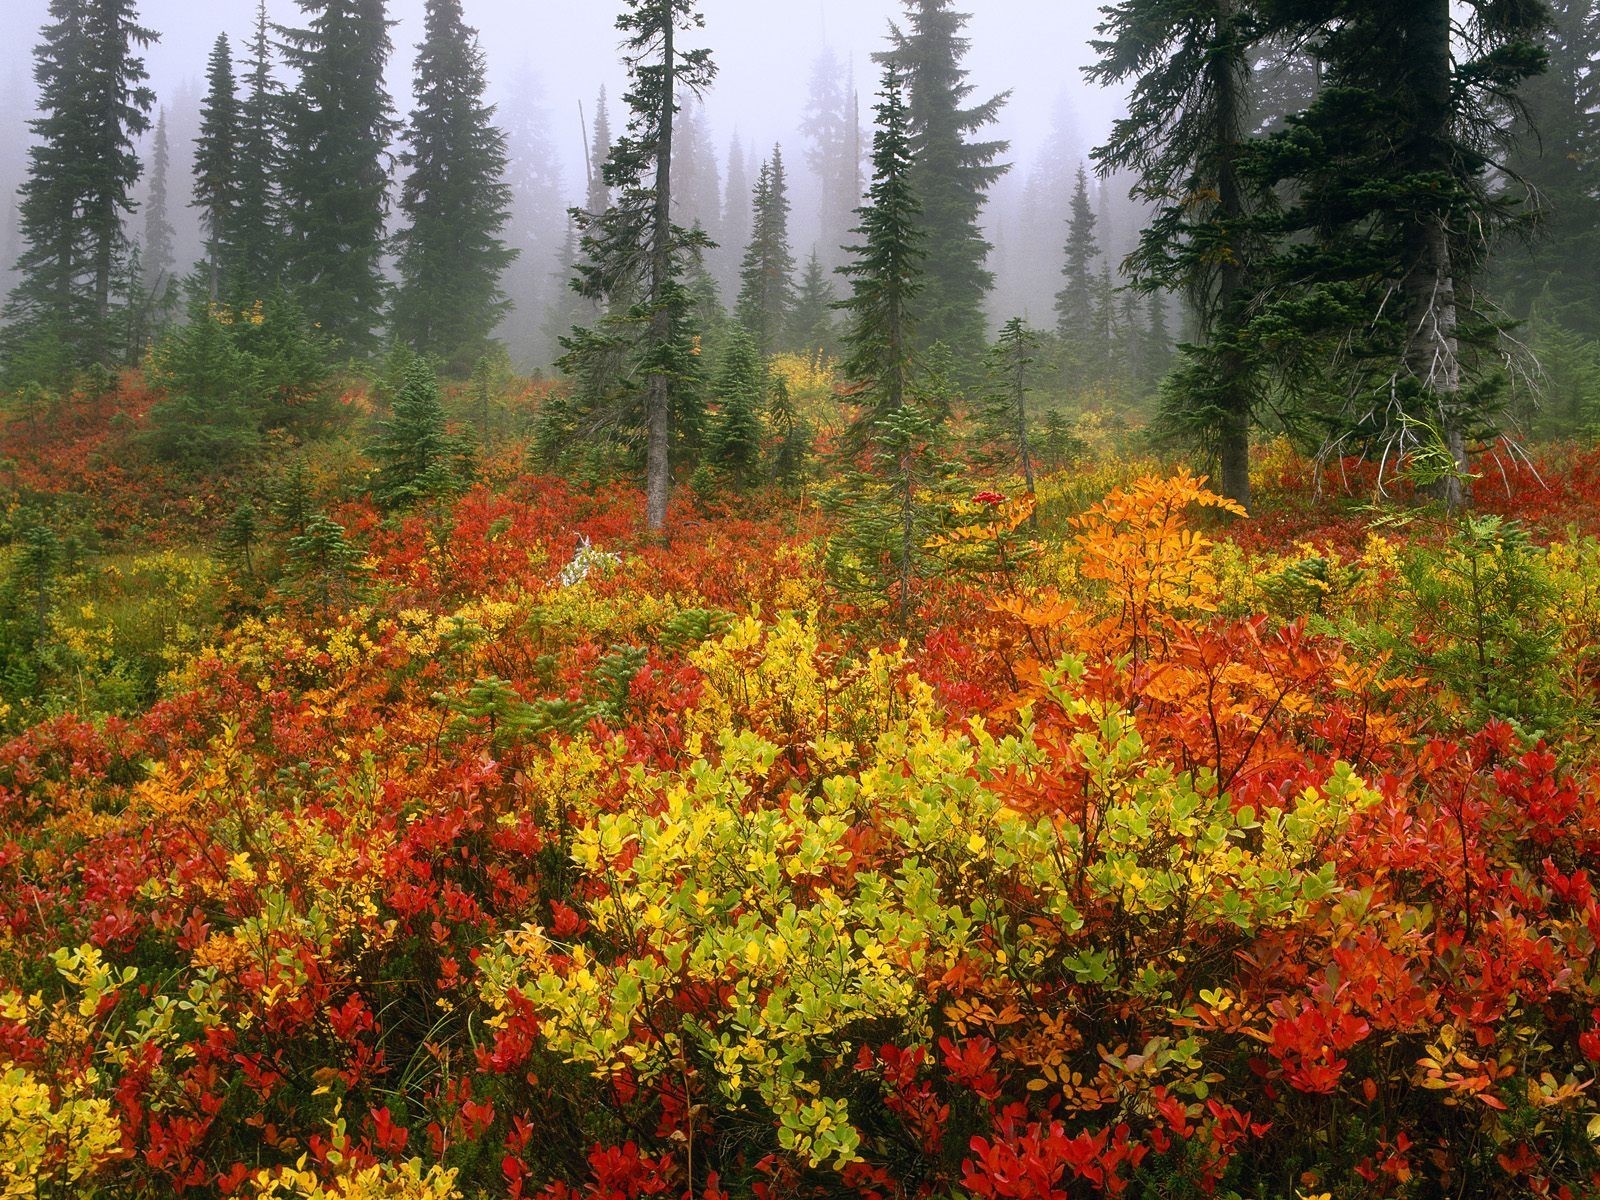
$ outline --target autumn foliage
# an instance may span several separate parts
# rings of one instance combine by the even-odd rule
[[[909,638],[841,621],[823,569],[828,526],[804,503],[683,517],[669,548],[635,538],[635,494],[582,490],[491,463],[485,485],[398,519],[352,502],[331,515],[356,552],[340,590],[297,591],[293,576],[183,643],[151,702],[120,714],[35,713],[0,750],[0,1196],[610,1200],[1184,1197],[1586,1196],[1600,1188],[1599,792],[1593,746],[1600,552],[1547,496],[1502,524],[1405,524],[1312,499],[1278,456],[1261,460],[1262,517],[1244,524],[1192,474],[1126,472],[1042,481],[1036,507],[988,489],[952,510],[926,551],[944,562]],[[1593,464],[1551,474],[1557,494],[1584,494]],[[1493,664],[1516,654],[1515,688]]]

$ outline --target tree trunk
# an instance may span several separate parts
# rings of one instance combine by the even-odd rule
[[[1435,484],[1435,495],[1453,512],[1469,502],[1465,476],[1470,465],[1458,401],[1461,385],[1456,278],[1453,253],[1445,225],[1446,213],[1425,213],[1407,234],[1407,271],[1402,285],[1409,331],[1404,367],[1426,389],[1444,446],[1454,463],[1454,471]],[[1406,21],[1404,45],[1399,48],[1413,65],[1415,116],[1410,168],[1417,173],[1450,173],[1452,165],[1451,136],[1452,97],[1451,0],[1417,0],[1402,7]]]
[[[672,268],[671,177],[675,99],[675,16],[668,5],[663,32],[660,126],[650,266],[650,342],[658,354],[672,336],[672,315],[666,303]],[[649,376],[647,384],[647,525],[652,532],[664,537],[671,483],[671,394],[669,378],[658,369]]]
[[[1017,442],[1027,495],[1031,500],[1036,496],[1035,477],[1027,426],[1026,383],[1026,363],[1019,361],[1014,382],[1014,404]],[[1036,507],[1029,515],[1030,527],[1035,533],[1038,529],[1038,516]]]
[[[1244,192],[1237,168],[1248,105],[1248,67],[1238,51],[1213,53],[1208,59],[1215,105],[1215,132],[1218,173],[1218,218],[1236,230],[1246,214]],[[1217,389],[1222,415],[1219,437],[1222,493],[1248,511],[1251,501],[1249,458],[1253,406],[1248,364],[1239,352],[1228,350],[1219,355]],[[1220,267],[1211,324],[1231,330],[1242,318],[1241,306],[1247,301],[1246,273],[1242,254],[1236,245]],[[1236,0],[1218,0],[1218,41],[1231,41],[1236,17]]]

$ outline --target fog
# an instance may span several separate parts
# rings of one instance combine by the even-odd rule
[[[1113,118],[1121,98],[1084,85],[1080,69],[1088,60],[1098,6],[1077,0],[969,0],[971,52],[967,60],[977,99],[1006,90],[1013,92],[995,135],[1012,140],[1012,171],[994,191],[988,220],[998,280],[995,313],[1023,312],[1039,322],[1049,318],[1071,173]],[[713,50],[719,73],[703,112],[719,180],[726,188],[730,148],[736,139],[755,164],[781,142],[795,183],[795,251],[802,256],[812,249],[808,210],[815,205],[804,165],[800,126],[814,62],[827,49],[846,63],[861,94],[862,123],[868,125],[877,74],[869,55],[882,47],[888,23],[904,10],[898,0],[705,0],[703,43]],[[522,234],[524,288],[510,287],[525,309],[537,301],[560,232],[549,213],[581,199],[584,187],[584,115],[593,120],[597,90],[608,87],[615,121],[624,76],[618,63],[615,0],[464,0],[468,20],[480,30],[504,124],[522,129],[512,144],[542,144],[550,161],[533,168],[552,195]],[[188,152],[196,124],[206,55],[218,32],[229,34],[237,54],[253,27],[255,0],[143,0],[139,18],[162,36],[145,54],[153,86],[169,117],[173,147],[172,214],[180,257],[199,255],[199,232],[182,202],[188,195]],[[0,0],[0,194],[10,198],[22,176],[32,95],[31,55],[49,0]],[[395,50],[390,66],[390,91],[400,116],[410,107],[410,67],[421,32],[423,0],[390,0]],[[1125,248],[1136,222],[1118,216],[1126,188],[1111,187],[1100,203],[1114,253]],[[269,0],[270,19],[292,26],[302,19],[294,0]],[[9,269],[14,233],[0,247]]]

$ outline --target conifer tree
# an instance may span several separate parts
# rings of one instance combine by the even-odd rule
[[[1537,314],[1541,331],[1554,323],[1591,338],[1600,338],[1600,0],[1550,0],[1551,22],[1543,43],[1550,59],[1547,71],[1524,86],[1517,139],[1507,164],[1512,174],[1526,180],[1535,197],[1539,225],[1525,249],[1509,245],[1494,274],[1511,314],[1522,319]]]
[[[384,0],[296,0],[309,19],[304,29],[282,29],[285,60],[300,76],[284,104],[282,192],[287,229],[287,275],[312,321],[337,339],[349,353],[365,354],[375,350],[387,287],[381,269],[388,190],[387,147],[397,128],[382,77],[392,47]]]
[[[836,351],[836,328],[833,314],[837,306],[837,297],[818,251],[814,249],[807,261],[795,298],[787,341],[791,347],[804,354],[820,354],[831,357]]]
[[[1058,334],[1065,343],[1081,345],[1091,326],[1093,314],[1092,294],[1093,284],[1092,264],[1100,252],[1095,236],[1097,217],[1090,203],[1086,168],[1080,164],[1070,205],[1067,238],[1062,275],[1064,283],[1055,300]]]
[[[912,310],[923,289],[927,236],[921,220],[921,209],[912,182],[913,157],[907,109],[897,68],[891,63],[886,66],[876,121],[872,162],[874,176],[856,232],[861,242],[852,250],[853,261],[840,270],[852,283],[852,295],[839,306],[848,314],[846,375],[855,383],[866,409],[852,431],[852,442],[858,447],[875,436],[877,423],[904,405],[909,387],[914,356],[915,325]]]
[[[618,19],[631,86],[626,98],[631,114],[627,133],[614,144],[604,170],[615,198],[604,214],[573,213],[584,231],[580,281],[582,292],[611,306],[605,327],[566,339],[565,369],[588,377],[588,389],[615,407],[619,403],[639,413],[645,443],[646,523],[653,533],[664,534],[670,493],[674,439],[690,436],[703,411],[693,330],[688,322],[693,300],[682,279],[687,263],[706,241],[672,224],[674,122],[680,96],[702,94],[716,73],[708,50],[681,48],[679,34],[704,27],[694,0],[629,0]]]
[[[744,257],[741,272],[741,288],[736,307],[736,317],[755,342],[764,358],[779,349],[794,305],[793,260],[788,231],[790,204],[781,148],[775,146],[772,157],[761,166],[752,200],[752,235]]]
[[[891,27],[891,48],[876,57],[895,66],[905,85],[913,154],[912,187],[921,205],[920,225],[929,249],[925,288],[914,304],[919,349],[942,341],[961,361],[976,360],[986,342],[985,300],[993,285],[993,275],[984,265],[991,249],[979,224],[989,189],[1010,167],[996,162],[1008,148],[1008,142],[972,140],[996,120],[1009,92],[968,106],[973,89],[962,64],[970,44],[961,34],[970,16],[953,10],[954,0],[906,0],[906,25]]]
[[[1035,496],[1035,461],[1031,441],[1028,402],[1033,367],[1038,355],[1039,337],[1029,329],[1021,318],[1014,317],[1004,325],[988,358],[991,390],[984,412],[989,438],[1000,451],[1000,462],[1021,471],[1027,496]],[[1030,518],[1031,526],[1037,530],[1037,516],[1035,512]]]
[[[768,406],[768,423],[773,439],[769,455],[769,467],[772,480],[780,487],[791,491],[803,479],[812,449],[812,431],[782,376],[778,375],[772,378]]]
[[[510,217],[511,192],[506,182],[506,136],[494,123],[494,109],[484,103],[485,66],[476,31],[465,26],[460,0],[427,0],[424,37],[416,60],[414,109],[404,136],[408,146],[400,160],[409,170],[398,205],[410,223],[396,237],[400,281],[393,313],[393,333],[420,354],[435,357],[462,373],[486,353],[490,337],[509,307],[499,282],[516,255],[500,237]]]
[[[1134,81],[1128,115],[1115,123],[1109,141],[1093,153],[1103,177],[1128,168],[1138,175],[1136,194],[1158,206],[1132,260],[1138,286],[1185,290],[1198,317],[1207,344],[1194,356],[1182,387],[1172,390],[1178,406],[1169,416],[1220,455],[1222,492],[1246,508],[1249,503],[1249,438],[1258,396],[1258,373],[1238,345],[1237,330],[1244,322],[1251,294],[1249,270],[1257,251],[1249,230],[1256,197],[1240,171],[1250,115],[1250,50],[1262,33],[1251,0],[1125,0],[1107,9],[1095,47],[1100,59],[1086,74],[1106,86]]]
[[[152,152],[149,190],[145,202],[144,229],[140,255],[142,288],[149,296],[159,297],[169,287],[175,262],[174,245],[175,231],[171,223],[169,205],[170,148],[167,127],[166,111],[161,109],[156,120]]]
[[[724,199],[718,252],[714,259],[714,273],[723,294],[736,297],[740,286],[740,270],[743,248],[748,245],[752,231],[752,216],[751,199],[753,185],[749,173],[750,156],[746,151],[743,141],[736,132],[727,154],[724,187]]]
[[[388,508],[406,507],[422,500],[447,497],[465,483],[470,471],[470,451],[465,441],[449,432],[436,372],[425,359],[414,358],[403,367],[391,418],[382,424],[379,438],[369,451],[380,467],[373,485],[373,495]]]
[[[737,486],[745,486],[754,481],[760,462],[762,435],[762,417],[768,386],[768,370],[756,341],[745,328],[737,324],[729,334],[714,394],[720,406],[710,435],[707,458],[711,464],[727,474]]]
[[[587,162],[586,197],[584,211],[594,218],[600,218],[611,205],[611,187],[607,180],[606,167],[612,152],[612,136],[609,113],[609,104],[606,88],[602,85],[598,93]]]
[[[1544,69],[1547,8],[1542,2],[1421,0],[1399,5],[1380,0],[1277,0],[1274,33],[1308,40],[1322,67],[1325,86],[1309,109],[1263,146],[1259,174],[1267,185],[1294,190],[1294,201],[1273,225],[1290,236],[1315,235],[1311,252],[1291,239],[1272,263],[1271,303],[1260,306],[1256,321],[1280,358],[1286,354],[1286,328],[1323,347],[1356,349],[1339,359],[1349,374],[1340,409],[1314,414],[1333,428],[1335,445],[1408,461],[1451,510],[1466,503],[1470,448],[1495,436],[1504,380],[1495,351],[1497,322],[1482,290],[1486,259],[1498,235],[1522,220],[1519,189],[1492,168],[1505,154],[1509,109],[1526,81]]]
[[[862,142],[857,99],[846,65],[830,46],[814,61],[802,130],[807,141],[805,161],[820,189],[816,246],[824,268],[830,270],[843,264],[844,248],[854,224],[853,214],[861,202],[863,187],[861,175]]]
[[[233,229],[230,241],[231,277],[227,281],[228,299],[243,306],[265,298],[276,289],[281,274],[284,240],[280,199],[277,183],[282,156],[280,141],[280,97],[273,73],[273,52],[265,0],[259,0],[244,92],[239,108],[239,139],[234,181]]]
[[[214,304],[224,293],[223,276],[232,277],[238,232],[241,170],[241,129],[237,90],[229,44],[225,35],[218,37],[210,57],[200,133],[195,144],[193,205],[201,210],[202,223],[206,236],[206,283],[208,297]]]
[[[29,174],[21,189],[20,224],[25,247],[16,267],[21,278],[10,299],[14,325],[8,338],[12,371],[39,368],[42,374],[95,364],[110,367],[118,353],[112,309],[118,270],[127,250],[123,216],[135,210],[131,192],[142,171],[134,140],[149,130],[154,98],[139,51],[157,40],[154,31],[139,25],[133,0],[51,0],[49,18],[34,56],[40,115],[29,122],[36,141],[29,151]]]

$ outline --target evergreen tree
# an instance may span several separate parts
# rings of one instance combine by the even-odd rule
[[[862,143],[857,97],[844,61],[831,48],[826,48],[813,64],[805,113],[801,129],[807,141],[806,163],[819,187],[817,246],[824,269],[832,270],[843,264],[845,244],[854,223],[853,215],[862,198],[863,186],[861,175]]]
[[[299,82],[284,104],[284,156],[281,166],[281,185],[288,235],[286,273],[310,318],[354,354],[374,351],[387,288],[381,269],[388,188],[386,149],[397,128],[382,77],[392,47],[384,0],[296,0],[309,19],[305,29],[282,29],[285,61],[299,73]]]
[[[25,249],[16,266],[21,279],[12,295],[11,370],[38,368],[46,374],[94,364],[110,367],[117,355],[112,307],[119,264],[126,254],[123,216],[135,209],[130,194],[142,171],[134,140],[149,130],[154,94],[144,84],[147,75],[138,51],[156,41],[156,33],[138,24],[133,0],[51,0],[49,20],[34,54],[40,116],[29,121],[36,140],[29,152],[29,174],[21,189],[20,222]]]
[[[1495,275],[1511,314],[1523,319],[1537,313],[1541,324],[1553,322],[1590,337],[1600,338],[1600,0],[1549,0],[1552,18],[1545,42],[1550,69],[1524,86],[1517,140],[1507,163],[1510,171],[1527,182],[1534,195],[1540,225],[1525,248],[1508,246]]]
[[[1263,144],[1259,174],[1268,186],[1294,189],[1294,201],[1273,224],[1290,238],[1272,265],[1271,303],[1259,306],[1256,322],[1280,359],[1291,356],[1284,333],[1290,329],[1315,346],[1337,348],[1350,376],[1338,407],[1313,414],[1329,426],[1333,444],[1410,462],[1450,509],[1464,504],[1471,447],[1494,436],[1504,381],[1495,344],[1497,322],[1482,289],[1485,261],[1498,235],[1521,220],[1520,196],[1492,166],[1504,156],[1510,110],[1523,83],[1543,70],[1547,9],[1543,3],[1506,4],[1504,0],[1423,0],[1401,5],[1377,0],[1278,0],[1274,33],[1307,40],[1323,67],[1324,87],[1308,111]],[[1297,242],[1314,236],[1313,251]]]
[[[750,157],[736,132],[728,151],[724,187],[724,199],[718,252],[714,259],[714,271],[719,287],[725,295],[736,296],[741,286],[740,273],[743,248],[748,245],[752,234],[751,182],[748,167]]]
[[[584,210],[592,218],[599,219],[610,206],[612,193],[606,169],[612,153],[612,138],[607,91],[603,85],[598,94],[587,160],[586,196]]]
[[[574,322],[554,326],[553,308],[571,303],[570,269],[558,276],[549,269],[553,259],[559,268],[568,219],[563,198],[562,174],[540,78],[525,67],[516,77],[511,95],[500,113],[507,136],[508,184],[511,190],[511,214],[506,233],[507,246],[517,251],[520,268],[509,272],[505,284],[511,307],[498,332],[514,360],[528,370],[545,368],[556,358],[557,337]]]
[[[196,140],[193,205],[200,209],[206,237],[206,264],[207,294],[214,304],[224,295],[223,275],[232,276],[237,233],[241,166],[241,126],[236,84],[229,44],[225,35],[217,38],[208,66],[208,89],[203,106],[200,136]]]
[[[273,74],[273,53],[265,0],[259,0],[244,95],[239,105],[239,138],[234,180],[233,226],[230,239],[231,277],[227,282],[230,300],[243,305],[265,298],[276,289],[282,268],[284,234],[277,181],[282,158],[280,139],[280,97]]]
[[[912,187],[921,205],[920,224],[929,251],[925,288],[913,305],[920,349],[942,341],[961,361],[976,359],[986,342],[985,301],[994,277],[984,264],[991,249],[979,224],[989,189],[1010,167],[996,161],[1009,147],[1006,141],[974,141],[972,137],[994,123],[1009,93],[967,107],[973,89],[961,64],[970,45],[961,34],[970,16],[952,10],[953,0],[906,0],[906,27],[891,26],[891,49],[876,57],[895,66],[906,87],[913,156]]]
[[[762,437],[762,417],[768,386],[768,370],[756,341],[744,327],[736,325],[729,335],[714,393],[720,407],[711,434],[707,457],[711,464],[727,474],[737,486],[746,486],[754,480],[760,461]]]
[[[390,419],[382,424],[379,438],[369,451],[379,465],[372,492],[384,507],[402,508],[424,500],[450,497],[463,486],[470,474],[470,451],[464,440],[449,432],[436,373],[426,360],[416,357],[404,366]]]
[[[771,478],[781,488],[792,491],[803,479],[812,450],[812,432],[793,397],[783,377],[779,375],[772,378],[768,407],[768,421],[773,437],[769,458]]]
[[[465,25],[460,0],[427,0],[424,37],[416,60],[415,85],[416,106],[404,135],[408,146],[400,161],[410,169],[398,204],[410,224],[396,238],[400,279],[393,314],[393,332],[420,354],[437,357],[460,373],[485,354],[490,338],[509,306],[499,282],[516,255],[500,237],[510,217],[511,193],[506,181],[506,135],[493,124],[494,109],[484,103],[485,67],[476,32]]]
[[[1169,323],[1166,293],[1153,289],[1147,296],[1144,345],[1141,357],[1144,367],[1143,385],[1147,393],[1154,394],[1163,380],[1171,369],[1174,348]]]
[[[169,200],[170,150],[167,127],[166,111],[162,108],[156,120],[152,154],[149,191],[145,201],[144,228],[141,250],[141,285],[146,294],[159,297],[168,290],[175,264],[174,247],[175,232],[170,220]]]
[[[584,232],[580,280],[585,295],[611,304],[606,326],[566,339],[565,368],[586,377],[591,397],[625,405],[640,401],[646,460],[646,522],[653,533],[664,534],[670,493],[674,439],[692,440],[695,423],[703,418],[694,331],[688,322],[693,299],[682,281],[686,263],[706,242],[671,222],[674,126],[680,94],[702,94],[716,73],[707,49],[682,50],[678,34],[705,25],[692,0],[629,0],[618,20],[630,81],[627,103],[632,113],[627,133],[614,144],[605,167],[605,178],[615,200],[602,216],[574,212]]]
[[[1071,202],[1064,264],[1061,272],[1064,282],[1055,299],[1058,335],[1065,341],[1082,340],[1092,322],[1092,264],[1099,255],[1099,247],[1095,237],[1097,217],[1090,204],[1086,169],[1080,165]]]
[[[1031,442],[1028,403],[1032,371],[1038,355],[1039,339],[1020,318],[1013,317],[1004,325],[987,361],[992,389],[983,413],[990,443],[1000,449],[1000,463],[1021,470],[1027,496],[1035,496],[1035,461]],[[1030,516],[1031,527],[1037,529],[1037,513]]]
[[[794,301],[787,340],[790,346],[805,354],[820,354],[830,357],[836,353],[836,332],[833,314],[837,306],[837,297],[818,250],[814,250],[807,261]]]
[[[852,296],[840,304],[850,322],[844,339],[848,356],[843,368],[865,403],[865,413],[852,430],[851,442],[858,447],[875,436],[878,423],[905,405],[912,370],[915,326],[912,310],[923,289],[926,234],[912,180],[913,158],[908,116],[898,71],[892,63],[886,66],[877,119],[872,161],[874,177],[856,231],[861,243],[852,250],[853,262],[840,270],[852,283]]]
[[[781,148],[775,147],[772,157],[761,167],[752,199],[752,234],[741,268],[741,287],[735,314],[764,357],[778,350],[795,302],[793,281],[794,261],[788,234],[790,204]]]
[[[1158,206],[1133,258],[1136,283],[1147,288],[1184,289],[1198,317],[1207,344],[1193,355],[1183,386],[1172,390],[1178,407],[1169,415],[1187,431],[1220,452],[1222,492],[1247,508],[1249,501],[1249,444],[1252,416],[1258,401],[1258,371],[1238,347],[1237,329],[1243,324],[1251,296],[1250,269],[1259,252],[1248,232],[1256,198],[1240,172],[1251,112],[1249,54],[1261,31],[1246,0],[1124,0],[1107,10],[1089,79],[1109,86],[1135,80],[1128,115],[1115,123],[1109,141],[1093,153],[1103,175],[1129,168],[1138,174],[1137,194]]]

